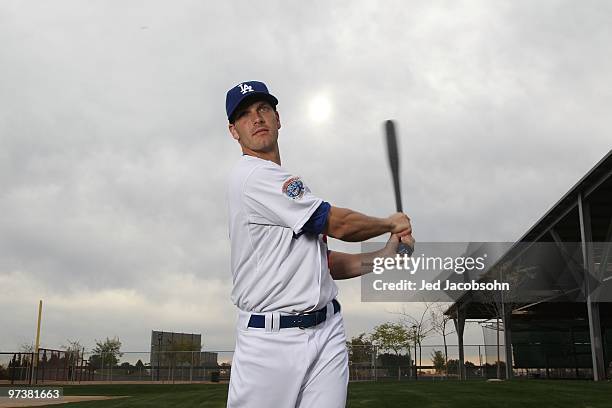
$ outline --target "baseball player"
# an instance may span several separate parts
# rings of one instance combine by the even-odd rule
[[[363,267],[375,256],[394,256],[400,241],[413,246],[412,230],[409,218],[404,213],[396,213],[386,218],[375,218],[347,209],[335,207],[313,194],[301,178],[282,168],[277,137],[281,126],[276,97],[270,94],[265,84],[257,81],[248,81],[231,88],[226,94],[226,109],[231,136],[239,143],[243,153],[230,175],[227,195],[229,207],[229,230],[231,242],[231,266],[233,277],[232,300],[239,310],[227,406],[231,408],[279,408],[312,407],[335,408],[345,407],[348,381],[348,357],[340,303],[336,299],[338,290],[334,280],[361,276]],[[383,250],[368,254],[348,254],[327,250],[326,236],[353,242],[366,240],[389,232],[392,236]]]

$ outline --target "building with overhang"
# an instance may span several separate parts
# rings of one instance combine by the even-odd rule
[[[494,297],[471,291],[463,293],[445,313],[453,318],[458,338],[459,352],[459,377],[465,379],[463,335],[466,321],[492,321],[502,328],[503,338],[504,376],[509,379],[518,373],[537,372],[539,377],[558,378],[591,378],[596,381],[610,378],[612,362],[612,151],[610,151],[515,243],[481,279],[485,281],[503,271],[510,271],[518,278],[517,289],[513,298],[510,294],[496,296],[494,302],[489,301]]]

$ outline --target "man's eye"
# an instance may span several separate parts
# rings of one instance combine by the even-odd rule
[[[260,109],[260,111],[265,112],[269,111],[270,108],[267,106],[262,106],[258,109]]]

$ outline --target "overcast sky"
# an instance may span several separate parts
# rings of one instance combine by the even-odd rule
[[[149,350],[150,330],[202,333],[205,350],[233,349],[235,309],[230,300],[231,280],[225,194],[225,177],[241,152],[228,134],[224,106],[226,90],[244,80],[263,80],[280,100],[282,166],[303,178],[314,193],[334,204],[381,217],[393,212],[394,204],[383,142],[382,121],[391,118],[398,120],[405,208],[413,220],[414,236],[419,241],[512,241],[518,238],[612,147],[612,53],[612,3],[605,1],[384,1],[289,2],[285,1],[0,1],[0,351],[9,351],[34,340],[38,299],[44,299],[42,346],[55,348],[77,339],[89,350],[97,339],[118,336],[127,351]],[[361,303],[359,280],[339,284],[349,337],[397,317],[389,313],[402,305],[387,303]],[[361,247],[332,241],[331,248],[356,252]],[[477,328],[467,341],[481,342]]]

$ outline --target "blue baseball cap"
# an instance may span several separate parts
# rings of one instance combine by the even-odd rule
[[[226,109],[228,121],[232,122],[234,112],[239,105],[248,99],[250,100],[261,99],[265,100],[272,104],[273,108],[277,106],[278,102],[277,98],[270,94],[265,84],[258,81],[245,81],[247,82],[242,82],[228,91],[226,95]]]

